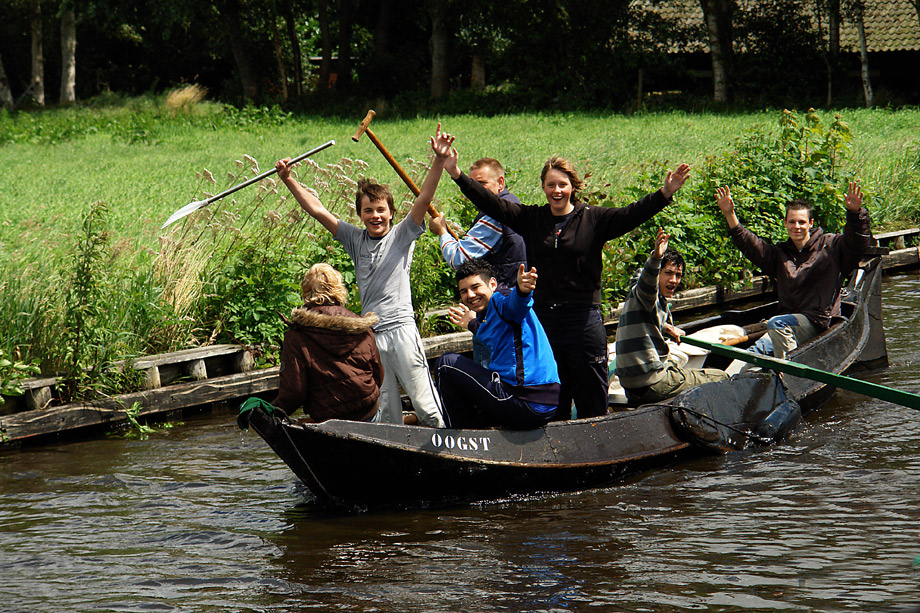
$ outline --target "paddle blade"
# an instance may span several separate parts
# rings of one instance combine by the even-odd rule
[[[208,200],[202,200],[198,201],[194,201],[184,206],[172,214],[160,228],[163,229],[178,220],[184,217],[208,204]]]

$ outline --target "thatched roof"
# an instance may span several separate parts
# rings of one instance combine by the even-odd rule
[[[868,50],[872,52],[920,50],[920,16],[910,0],[866,0],[864,20]],[[659,13],[666,18],[677,21],[686,27],[703,26],[703,15],[699,0],[633,0],[640,6]],[[858,33],[854,21],[844,19],[840,29],[840,44],[843,51],[858,52]],[[708,52],[708,42],[704,38],[690,48],[694,50]],[[738,0],[741,6],[756,4],[756,0]],[[826,17],[819,20],[826,31]],[[812,15],[816,26],[819,22],[818,15]],[[810,8],[814,9],[814,3],[809,3]]]

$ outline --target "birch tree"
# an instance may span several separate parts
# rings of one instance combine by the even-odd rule
[[[60,100],[62,104],[74,103],[76,99],[75,87],[76,83],[76,24],[75,13],[72,5],[66,5],[62,7],[61,20],[61,52],[62,56],[61,73]]]
[[[30,92],[36,103],[40,106],[44,106],[45,102],[44,79],[44,68],[41,0],[32,0],[30,8],[31,54],[31,69]]]
[[[727,102],[729,90],[729,76],[733,52],[732,47],[732,20],[733,4],[732,0],[700,0],[708,35],[713,76],[713,100],[717,103]]]

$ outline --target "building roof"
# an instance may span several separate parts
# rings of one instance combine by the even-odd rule
[[[920,50],[920,15],[910,0],[866,0],[864,19],[868,51],[872,52]],[[688,28],[704,26],[703,15],[699,0],[633,0],[634,4],[656,12],[666,18],[677,22]],[[842,50],[856,52],[860,49],[856,24],[851,20],[844,18],[840,30],[840,44]],[[704,39],[692,45],[691,50],[708,52],[708,41]],[[757,4],[756,0],[739,0],[739,6]],[[821,21],[822,27],[826,28],[826,17]],[[808,3],[809,10],[814,10],[814,3]],[[818,24],[818,17],[814,14],[813,18]]]

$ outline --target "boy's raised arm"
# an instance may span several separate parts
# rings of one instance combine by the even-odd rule
[[[327,210],[316,196],[306,189],[295,179],[291,175],[291,158],[285,158],[276,162],[275,167],[281,180],[299,203],[302,209],[314,218],[335,237],[338,229],[338,220]]]
[[[445,161],[450,154],[454,137],[446,133],[441,133],[441,126],[439,122],[435,136],[431,137],[431,147],[435,154],[435,158],[429,171],[421,187],[420,191],[410,212],[410,216],[417,225],[423,225],[426,213],[436,191],[444,166]]]

